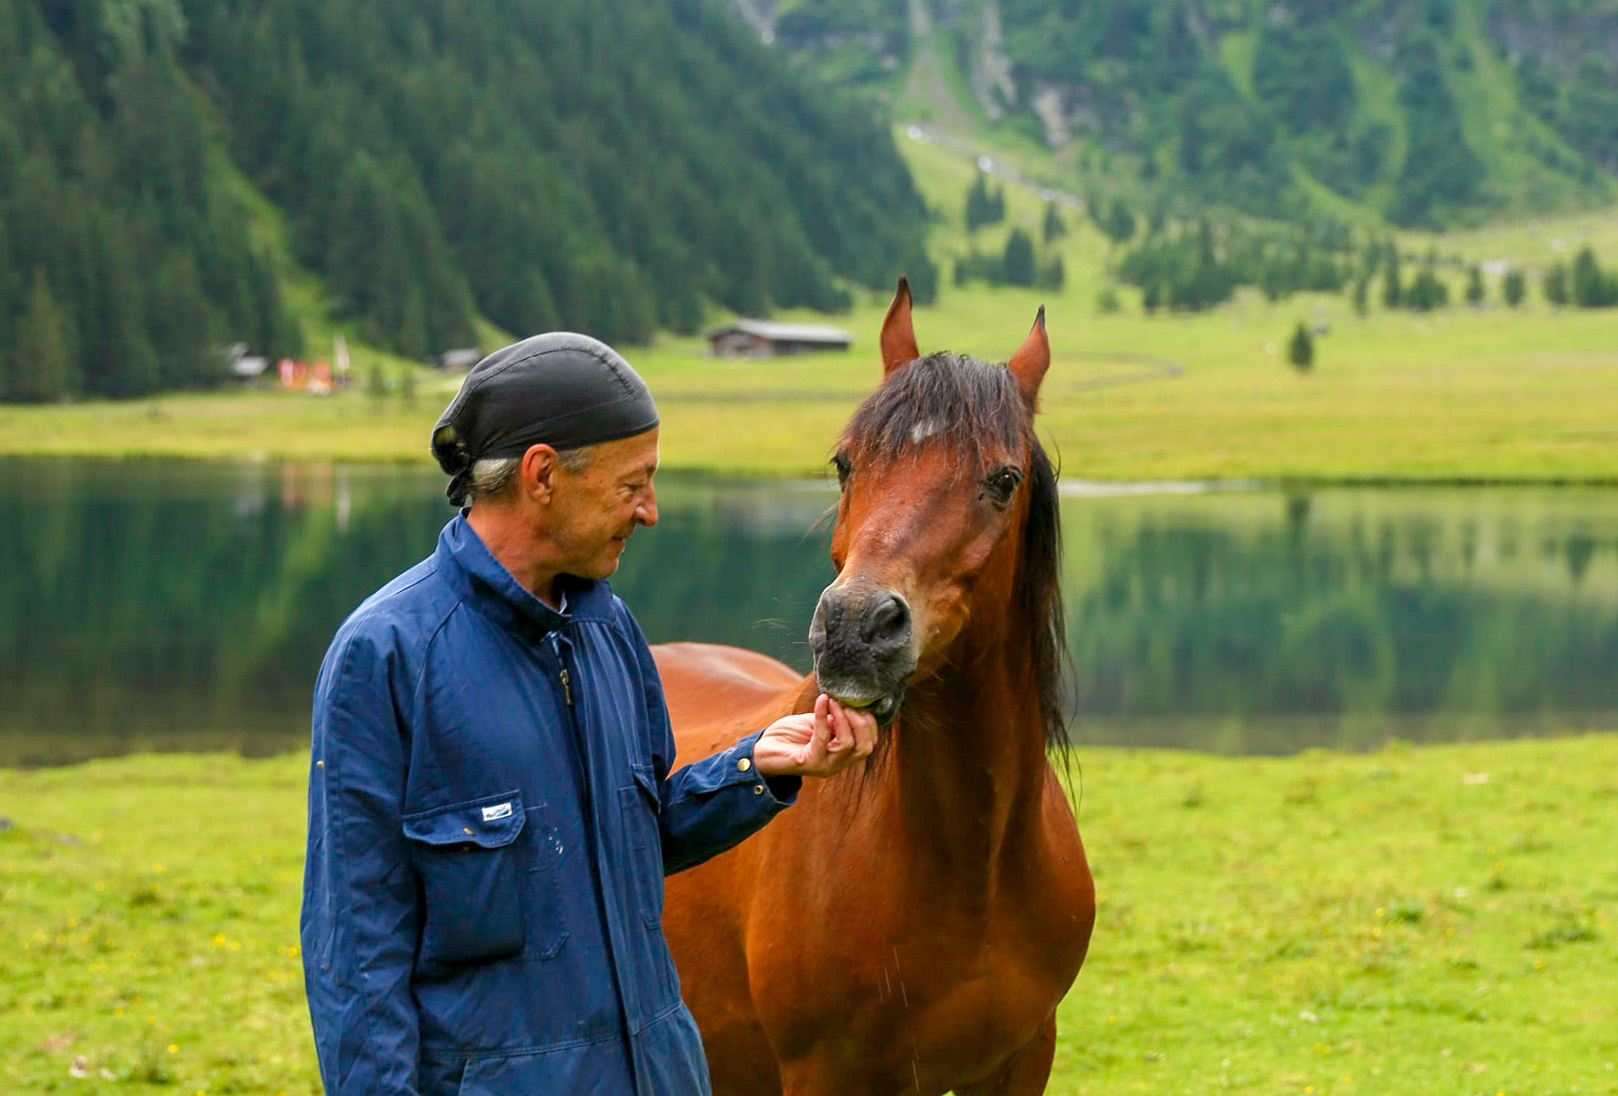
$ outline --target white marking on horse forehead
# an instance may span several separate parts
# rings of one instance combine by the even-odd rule
[[[928,419],[919,422],[910,429],[909,436],[912,443],[918,443],[939,433],[941,429],[940,423],[933,419]]]

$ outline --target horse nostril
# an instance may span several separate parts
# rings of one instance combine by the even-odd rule
[[[904,646],[909,643],[911,628],[911,617],[909,608],[904,600],[894,595],[889,595],[877,601],[867,614],[863,631],[866,642],[874,648],[890,650]]]

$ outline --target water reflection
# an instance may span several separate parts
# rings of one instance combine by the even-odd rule
[[[1391,736],[1446,739],[1618,725],[1618,494],[1586,491],[1470,490],[1065,498],[1064,577],[1081,741],[1166,744],[1244,752],[1374,744]],[[302,747],[313,675],[335,625],[372,589],[428,552],[448,511],[437,474],[421,469],[312,465],[0,460],[0,765],[53,763],[146,748],[227,748],[255,754]],[[687,638],[747,645],[807,669],[806,626],[818,593],[831,576],[823,515],[835,496],[821,485],[729,485],[672,479],[660,488],[661,525],[635,537],[615,584],[654,641]]]
[[[1082,741],[1145,742],[1244,752],[1274,752],[1314,745],[1365,747],[1393,737],[1436,741],[1616,726],[1618,718],[1618,496],[1608,491],[1467,489],[1404,491],[1340,490],[1121,500],[1067,515],[1067,617],[1081,685],[1076,737]]]

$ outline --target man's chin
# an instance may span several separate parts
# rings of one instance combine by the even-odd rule
[[[611,551],[601,562],[594,577],[601,579],[607,578],[614,574],[619,569],[625,545],[619,544],[615,551]]]

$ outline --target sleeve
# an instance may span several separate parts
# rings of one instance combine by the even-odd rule
[[[418,1019],[409,988],[420,923],[415,881],[402,833],[401,808],[409,748],[407,730],[396,713],[388,659],[370,641],[352,637],[333,646],[320,675],[314,705],[305,888],[300,928],[307,994],[321,1075],[327,1096],[413,1096],[417,1091]]]
[[[665,874],[672,874],[696,865],[732,847],[754,833],[794,802],[802,783],[799,777],[763,777],[754,768],[753,749],[761,731],[750,734],[729,748],[669,773],[676,749],[660,678],[648,645],[631,615],[619,605],[636,646],[640,663],[655,774],[658,781],[661,810],[659,816]]]

